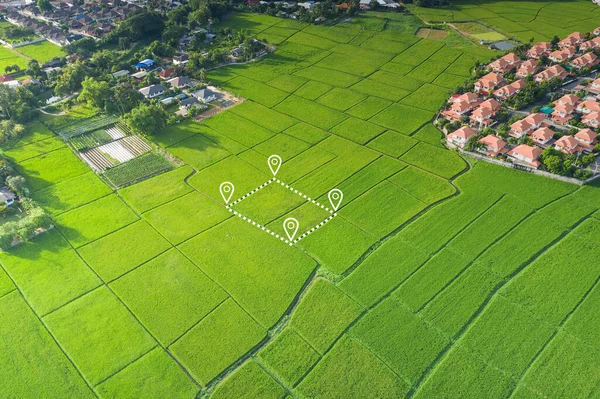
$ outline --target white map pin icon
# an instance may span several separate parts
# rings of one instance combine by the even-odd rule
[[[225,204],[228,204],[232,197],[235,189],[233,183],[229,182],[224,182],[220,185],[219,189],[222,196],[225,202]]]
[[[294,238],[298,230],[299,226],[299,222],[294,218],[288,218],[283,222],[283,226],[286,233],[286,234],[291,242]]]
[[[341,204],[343,197],[343,193],[340,189],[334,188],[328,193],[328,197],[332,207],[336,212]]]
[[[270,169],[274,176],[277,174],[281,165],[282,161],[281,157],[278,155],[271,155],[268,159],[268,165]]]

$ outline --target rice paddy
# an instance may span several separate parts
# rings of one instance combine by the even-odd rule
[[[600,294],[599,187],[578,186],[464,158],[440,146],[441,135],[430,123],[449,91],[469,75],[475,60],[487,61],[494,53],[450,32],[446,38],[419,38],[413,34],[423,25],[411,15],[371,12],[336,26],[314,26],[257,14],[233,14],[223,25],[281,38],[273,57],[241,67],[228,67],[209,72],[209,78],[223,88],[247,98],[246,102],[201,123],[190,121],[170,126],[150,139],[181,161],[176,169],[157,167],[156,176],[117,190],[107,185],[50,132],[35,124],[22,145],[5,150],[28,181],[33,197],[52,213],[56,228],[0,255],[0,364],[9,397],[278,398],[420,398],[595,397],[600,369],[597,325]],[[225,180],[236,185],[232,202],[272,179],[266,158],[275,153],[283,157],[277,178],[323,205],[331,188],[340,188],[345,196],[334,218],[291,246],[274,235],[283,235],[282,221],[293,215],[303,226],[315,224],[330,214],[279,184],[265,186],[231,207],[272,230],[272,235],[229,211],[218,189]],[[461,1],[450,9],[427,9],[432,19],[479,17],[492,20],[505,13],[501,2],[477,6]],[[513,14],[538,12],[537,3],[524,2],[510,8]],[[114,180],[134,183],[136,170],[115,171]],[[547,3],[539,15],[548,19],[557,3]],[[578,9],[589,10],[582,2],[572,2]],[[563,26],[579,23],[566,18]]]

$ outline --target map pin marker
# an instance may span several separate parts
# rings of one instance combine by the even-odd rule
[[[222,196],[225,202],[225,204],[228,204],[231,199],[235,189],[233,184],[230,182],[224,182],[220,185],[219,189]]]
[[[299,226],[299,222],[294,218],[288,218],[284,220],[283,226],[285,231],[290,241],[292,241],[296,234],[298,230]]]
[[[278,155],[271,155],[268,159],[268,165],[270,169],[274,176],[276,176],[281,165],[282,161],[281,157]]]
[[[341,204],[343,198],[343,194],[341,190],[336,188],[334,188],[328,193],[328,197],[331,204],[335,212],[336,212]]]

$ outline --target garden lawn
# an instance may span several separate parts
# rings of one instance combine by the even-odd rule
[[[54,44],[47,41],[43,41],[41,42],[35,43],[24,46],[18,48],[17,51],[27,56],[36,60],[41,64],[43,64],[53,59],[58,58],[65,57],[66,55],[65,51],[60,47]]]

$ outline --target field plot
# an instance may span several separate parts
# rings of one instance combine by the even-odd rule
[[[26,56],[36,60],[41,64],[43,64],[51,60],[56,58],[60,58],[66,56],[65,51],[58,46],[48,41],[43,41],[41,42],[35,43],[20,47],[18,47],[18,52],[23,54]]]
[[[441,132],[430,123],[450,91],[475,75],[472,67],[500,54],[447,28],[445,38],[415,16],[400,12],[362,11],[357,15],[317,25],[255,13],[232,13],[214,27],[248,31],[246,37],[265,38],[276,45],[273,53],[245,65],[230,65],[207,71],[209,81],[244,98],[243,102],[201,122],[189,120],[142,139],[132,135],[111,116],[94,116],[96,111],[79,104],[63,117],[44,116],[31,123],[23,138],[2,148],[26,179],[32,196],[51,213],[56,228],[0,254],[0,366],[7,397],[101,397],[258,399],[318,398],[573,398],[598,396],[600,275],[596,265],[600,249],[599,186],[582,187],[464,158],[444,147]],[[495,33],[525,41],[596,29],[600,9],[588,0],[524,2],[457,0],[451,6],[422,8],[406,4],[427,21],[460,23],[474,35]],[[291,246],[284,241],[283,221],[290,216],[301,222],[296,238],[320,225]],[[335,187],[345,194],[335,217],[331,214],[328,194]],[[97,174],[72,152],[98,155]],[[227,205],[218,187],[228,180],[236,189]],[[266,161],[274,153],[283,158],[275,179]],[[27,61],[5,48],[7,65]],[[139,149],[127,147],[139,138]]]

